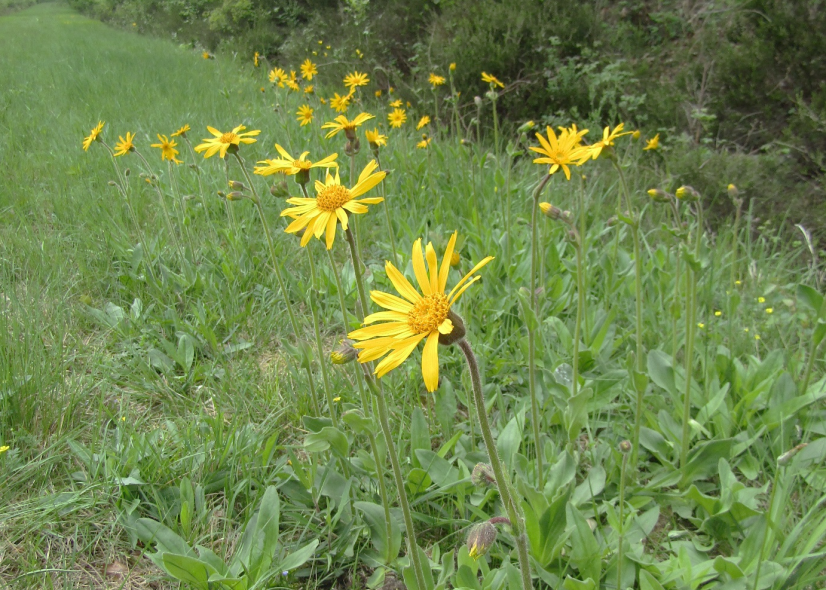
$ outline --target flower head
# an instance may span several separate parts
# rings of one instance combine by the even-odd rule
[[[570,129],[561,127],[559,137],[549,125],[547,129],[547,139],[537,132],[536,136],[542,147],[531,146],[529,149],[545,156],[533,160],[534,163],[545,164],[550,164],[549,174],[553,174],[561,168],[569,181],[570,175],[569,165],[580,165],[591,157],[589,148],[581,145],[581,140],[588,130],[577,131],[575,124]]]
[[[115,146],[114,156],[121,156],[126,154],[134,150],[134,143],[135,134],[127,132],[125,138],[120,136],[119,135],[118,141]]]
[[[632,139],[637,140],[639,140],[641,136],[641,133],[639,129],[633,131],[631,135],[632,135]]]
[[[312,80],[313,76],[319,74],[315,64],[308,58],[300,66],[302,77],[308,81]]]
[[[185,135],[189,130],[190,132],[190,125],[186,124],[170,135],[172,136],[170,137],[186,136]]]
[[[339,96],[339,94],[335,93],[333,98],[330,99],[330,107],[334,109],[337,112],[346,112],[353,94],[348,94],[344,96]]]
[[[466,543],[466,547],[468,548],[469,556],[475,560],[483,556],[489,551],[496,539],[497,535],[497,531],[494,525],[489,522],[484,522],[474,526],[469,533]]]
[[[386,146],[387,136],[383,135],[379,132],[377,128],[372,131],[366,129],[365,134],[366,138],[372,149],[376,149],[380,146]]]
[[[419,120],[417,124],[416,129],[419,130],[429,124],[431,120],[429,116],[425,115]]]
[[[235,128],[230,132],[223,133],[212,127],[207,127],[208,131],[214,136],[211,138],[205,138],[202,143],[194,148],[197,153],[205,152],[204,157],[208,158],[220,152],[220,157],[223,159],[228,151],[232,150],[231,153],[237,150],[241,144],[251,144],[258,141],[252,138],[260,134],[260,130],[255,130],[247,132],[242,132],[247,128],[241,124]]]
[[[456,64],[455,62],[451,62],[449,66],[449,71],[454,72],[456,68]]]
[[[259,67],[259,52],[256,51],[254,54],[254,67]]]
[[[170,140],[167,136],[157,134],[160,143],[156,144],[151,144],[151,147],[157,148],[161,150],[162,161],[164,160],[168,160],[178,164],[183,162],[175,157],[180,152],[174,148],[178,145],[174,140]]]
[[[326,245],[329,250],[333,246],[337,224],[341,223],[343,229],[348,229],[348,213],[361,214],[368,212],[367,205],[380,203],[384,200],[381,196],[356,199],[370,190],[385,178],[386,171],[374,172],[378,165],[374,159],[363,170],[354,186],[348,189],[341,184],[337,170],[334,178],[328,171],[325,183],[316,180],[315,187],[318,194],[316,198],[308,198],[292,197],[286,202],[297,206],[283,210],[281,215],[290,217],[295,220],[284,230],[289,233],[297,233],[304,230],[300,245],[305,247],[313,235],[320,240],[326,230]]]
[[[285,82],[286,86],[293,91],[296,92],[300,91],[300,87],[296,81],[291,79]]]
[[[433,139],[425,134],[422,135],[422,140],[416,144],[416,148],[419,149],[424,149],[428,148],[432,140]]]
[[[340,131],[344,131],[348,139],[352,140],[355,136],[355,129],[368,120],[375,118],[373,114],[361,113],[352,120],[348,120],[346,116],[340,115],[331,122],[328,122],[322,125],[322,129],[332,129],[326,134],[325,139],[332,137],[339,133]]]
[[[386,310],[365,317],[364,327],[349,333],[349,337],[360,342],[353,346],[361,351],[358,360],[363,363],[373,361],[387,355],[375,368],[375,375],[382,377],[405,361],[421,341],[426,339],[422,356],[422,372],[426,388],[431,392],[437,389],[439,380],[438,347],[440,335],[451,336],[455,327],[449,316],[452,307],[468,287],[481,277],[473,275],[494,258],[488,256],[470,270],[453,288],[449,293],[445,293],[453,253],[457,237],[455,232],[449,241],[440,267],[432,244],[428,242],[423,255],[421,238],[413,244],[412,253],[413,270],[421,293],[415,289],[404,275],[389,260],[385,265],[387,276],[401,297],[378,291],[371,291],[371,300]],[[370,326],[376,322],[384,322]]]
[[[428,80],[431,85],[435,88],[444,84],[446,80],[443,76],[436,75],[435,73],[430,73]]]
[[[646,145],[643,149],[643,151],[654,150],[659,149],[659,134],[656,134],[655,137],[647,141]]]
[[[628,135],[632,132],[621,132],[625,124],[621,123],[611,131],[609,126],[604,128],[602,139],[590,146],[591,156],[595,160],[600,156],[603,150],[614,145],[614,141],[618,138],[625,135]]]
[[[338,167],[336,160],[338,154],[333,154],[322,159],[316,162],[312,162],[306,159],[308,151],[303,152],[298,159],[294,158],[280,144],[275,144],[275,148],[282,157],[279,159],[269,159],[257,162],[260,165],[254,168],[254,174],[265,176],[279,173],[283,173],[287,175],[293,175],[298,174],[304,171],[308,171],[312,168],[325,168]]]
[[[356,89],[354,88],[361,86],[365,86],[369,83],[369,79],[366,73],[359,73],[358,71],[354,71],[346,76],[343,81],[344,85],[349,88],[351,93]]]
[[[490,87],[499,86],[500,88],[504,88],[504,84],[500,81],[494,76],[486,73],[487,72],[482,72],[481,77],[482,81],[490,84],[492,86]]]
[[[392,108],[399,108],[403,105],[403,101],[401,99],[397,99],[397,100],[390,102],[389,105]]]
[[[88,151],[88,149],[93,142],[97,141],[106,123],[100,120],[98,124],[91,130],[89,135],[85,137],[82,144],[84,151]]]
[[[202,54],[202,58],[206,60],[213,59],[213,57],[209,52],[205,51]]]
[[[304,87],[303,92],[306,94],[313,94],[314,92],[314,86],[312,85],[308,85]]]
[[[270,82],[278,85],[278,86],[283,88],[286,81],[288,77],[285,71],[281,68],[275,66],[269,73],[268,77]]]
[[[311,123],[313,119],[313,114],[314,110],[308,105],[301,105],[296,114],[298,118],[297,119],[302,127]]]
[[[399,128],[405,123],[407,119],[406,114],[404,110],[400,108],[395,108],[392,112],[388,114],[389,125],[394,128]]]

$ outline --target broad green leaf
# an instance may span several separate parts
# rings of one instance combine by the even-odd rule
[[[161,557],[163,568],[169,575],[181,581],[194,585],[194,587],[200,590],[210,590],[208,580],[211,575],[220,575],[217,571],[206,563],[196,558],[188,556],[169,553],[163,553]]]
[[[195,553],[183,539],[164,525],[151,519],[145,518],[141,518],[137,520],[135,534],[144,544],[157,543],[157,548],[160,553],[172,553],[192,557],[196,557]]]
[[[360,501],[354,503],[354,507],[362,513],[369,527],[373,544],[377,552],[382,559],[390,559],[391,561],[397,557],[401,546],[402,539],[400,527],[391,513],[391,539],[387,539],[385,511],[383,507],[374,503]]]
[[[650,350],[648,356],[648,369],[651,380],[660,387],[673,394],[677,393],[674,371],[672,364],[672,357],[659,350]]]
[[[573,528],[571,533],[572,549],[571,557],[582,578],[597,580],[601,579],[602,557],[598,543],[586,520],[576,508],[569,504],[567,508],[567,518],[568,526]]]
[[[328,449],[332,449],[339,457],[346,458],[349,454],[349,443],[345,434],[336,428],[330,426],[322,428],[319,432],[307,434],[304,440],[304,448],[309,452],[322,452]]]
[[[500,455],[500,459],[508,466],[512,464],[514,454],[518,452],[522,441],[522,429],[516,417],[513,417],[499,434],[497,438],[497,449]]]
[[[279,563],[278,568],[283,571],[288,571],[296,569],[306,563],[313,555],[319,543],[319,539],[315,539],[303,547],[289,554]]]
[[[800,283],[797,287],[797,299],[813,312],[815,313],[817,317],[823,317],[824,313],[824,297],[818,291],[811,287]]]

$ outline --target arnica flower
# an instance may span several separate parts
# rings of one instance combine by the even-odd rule
[[[419,149],[426,149],[430,144],[432,140],[433,139],[425,134],[422,135],[422,140],[416,144],[416,148]]]
[[[352,94],[348,94],[340,97],[338,93],[334,93],[334,97],[330,99],[330,107],[334,109],[337,112],[345,112],[349,106],[350,101],[352,97]]]
[[[488,83],[492,86],[499,86],[500,88],[504,88],[504,84],[500,81],[494,76],[486,73],[487,72],[482,72],[481,77],[482,81]]]
[[[313,76],[319,74],[315,64],[308,58],[300,66],[301,73],[303,78],[309,81],[312,80]]]
[[[456,68],[456,64],[455,62],[451,62],[449,66],[449,71],[454,72]]]
[[[213,57],[209,52],[205,51],[202,54],[202,58],[206,60],[213,59]]]
[[[254,54],[254,67],[259,67],[259,52],[256,51]]]
[[[580,145],[581,139],[589,130],[577,131],[575,124],[570,128],[560,128],[560,133],[558,137],[550,126],[547,127],[547,139],[537,132],[536,136],[542,147],[531,146],[529,149],[545,156],[533,160],[534,163],[545,164],[550,164],[549,174],[553,174],[561,168],[569,181],[571,179],[569,165],[580,165],[590,158],[590,152],[587,147]]]
[[[135,134],[127,132],[125,138],[120,136],[119,135],[118,141],[115,146],[114,156],[121,156],[126,154],[134,150],[134,143]]]
[[[614,141],[618,138],[625,135],[628,135],[632,132],[621,132],[625,124],[621,123],[611,131],[609,126],[605,127],[603,133],[603,138],[590,146],[591,156],[594,160],[600,156],[603,150],[614,145]]]
[[[382,91],[381,89],[377,90],[376,90],[374,94],[376,98],[380,98],[381,97],[383,92]]]
[[[11,448],[7,445],[4,445],[0,447],[0,455],[1,455],[9,450]]]
[[[198,145],[194,149],[197,153],[205,152],[204,157],[208,158],[220,152],[220,157],[223,159],[228,151],[233,150],[229,153],[234,153],[239,148],[240,144],[251,144],[257,141],[251,138],[260,134],[260,130],[255,130],[248,132],[242,132],[247,128],[242,125],[235,127],[231,132],[223,133],[212,127],[207,127],[208,131],[215,137],[202,139],[204,143]]]
[[[333,154],[322,159],[316,162],[312,162],[306,159],[308,151],[303,152],[299,158],[297,159],[292,156],[279,144],[275,144],[275,148],[281,156],[281,159],[268,159],[258,162],[259,166],[254,168],[254,174],[265,176],[280,173],[288,175],[295,175],[305,171],[308,172],[312,168],[329,168],[338,166],[336,160],[338,154]]]
[[[189,130],[190,132],[190,125],[186,124],[170,135],[172,136],[170,137],[186,136],[185,135]]]
[[[84,151],[88,151],[88,149],[93,142],[97,141],[106,123],[100,120],[99,123],[91,130],[89,135],[85,137],[82,144]]]
[[[374,115],[366,113],[361,113],[352,120],[348,120],[346,116],[340,115],[331,122],[328,122],[322,125],[322,129],[331,129],[326,135],[324,139],[331,138],[343,130],[349,141],[355,139],[355,129],[367,121],[374,118]]]
[[[296,114],[298,118],[296,119],[300,122],[300,126],[304,126],[310,124],[313,120],[313,114],[314,110],[308,105],[301,105]]]
[[[367,130],[365,131],[365,135],[371,149],[376,149],[380,146],[386,146],[387,140],[387,136],[383,135],[375,127],[373,131]]]
[[[643,151],[654,150],[658,149],[659,145],[659,134],[656,134],[655,137],[647,141],[646,145],[643,149]]]
[[[416,129],[419,130],[430,123],[431,120],[429,116],[426,115],[421,118],[417,124]]]
[[[296,81],[292,80],[287,80],[285,83],[288,88],[293,91],[296,92],[300,91],[300,87]]]
[[[638,129],[631,133],[632,137],[632,139],[637,140],[639,140],[641,136],[641,133],[639,129]]]
[[[162,161],[168,160],[178,164],[183,162],[175,157],[179,154],[179,151],[174,148],[178,145],[174,140],[170,140],[167,136],[157,134],[160,143],[156,144],[151,144],[151,147],[157,148],[161,150]]]
[[[430,73],[429,76],[428,81],[434,88],[445,84],[446,79],[445,78],[434,73]]]
[[[288,78],[286,72],[282,68],[274,67],[269,73],[268,77],[270,82],[278,85],[278,86],[283,88],[285,83]]]
[[[326,232],[326,244],[328,251],[333,246],[337,223],[341,223],[343,229],[348,229],[348,213],[361,214],[368,212],[367,205],[381,203],[384,199],[380,197],[371,197],[355,200],[370,190],[385,178],[386,171],[374,172],[378,165],[374,159],[362,171],[355,186],[349,189],[341,185],[338,170],[334,178],[328,171],[325,183],[316,180],[315,187],[318,194],[316,198],[292,197],[287,202],[297,206],[283,210],[280,216],[287,216],[295,219],[286,229],[286,233],[297,233],[304,230],[300,246],[306,246],[312,236],[321,239],[321,235]]]
[[[405,361],[421,341],[426,339],[422,356],[422,373],[427,390],[431,392],[437,390],[439,379],[438,348],[440,335],[450,336],[454,329],[454,324],[448,316],[452,307],[468,287],[478,280],[481,276],[472,276],[494,258],[488,256],[470,270],[454,287],[449,293],[445,294],[450,267],[458,232],[454,232],[449,241],[440,267],[432,243],[428,243],[423,256],[421,239],[416,240],[412,249],[412,261],[414,272],[421,294],[415,289],[404,275],[389,261],[385,265],[387,276],[401,297],[378,291],[371,291],[371,300],[386,310],[367,316],[364,321],[365,326],[348,334],[350,338],[360,341],[354,346],[362,351],[358,360],[363,363],[373,361],[387,355],[376,367],[374,372],[378,377],[382,377]],[[385,322],[372,326],[367,325],[378,321]]]
[[[405,123],[407,119],[406,114],[404,110],[400,108],[395,108],[392,112],[388,114],[388,121],[390,126],[394,128],[399,128]]]
[[[399,108],[403,105],[403,101],[400,99],[398,99],[388,104],[392,108]]]
[[[475,560],[483,556],[489,551],[496,539],[497,533],[495,526],[489,522],[484,522],[474,526],[469,533],[466,543],[466,547],[468,548],[469,556]]]
[[[346,339],[341,339],[338,347],[330,352],[331,363],[341,365],[346,364],[356,359],[359,351],[353,347],[354,341],[344,338]]]
[[[354,71],[346,76],[343,81],[344,85],[349,88],[351,93],[356,89],[354,88],[361,86],[365,86],[369,83],[369,79],[366,73],[359,73],[358,71]]]
[[[312,85],[306,85],[303,90],[305,94],[313,94],[314,92],[314,86]]]

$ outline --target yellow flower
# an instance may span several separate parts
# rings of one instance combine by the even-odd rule
[[[646,145],[643,149],[643,151],[654,150],[658,149],[659,145],[659,134],[656,134],[655,137],[647,141]]]
[[[449,71],[454,72],[456,68],[456,64],[455,62],[451,62],[449,66]]]
[[[302,127],[311,123],[313,119],[313,114],[314,110],[308,105],[301,105],[296,114],[298,117],[297,119]]]
[[[317,162],[312,162],[306,159],[309,152],[304,151],[298,159],[292,157],[280,144],[275,144],[276,149],[282,157],[281,159],[270,159],[257,162],[260,166],[254,168],[254,174],[265,176],[280,173],[288,175],[294,175],[304,171],[308,171],[312,168],[325,168],[338,167],[336,160],[338,154],[333,154]]]
[[[735,283],[736,286],[740,286],[742,283],[742,281],[740,280],[736,280]]]
[[[314,92],[314,87],[313,85],[309,85],[304,87],[304,93],[307,94],[313,94]]]
[[[403,105],[403,101],[400,99],[398,99],[388,104],[392,108],[399,108]]]
[[[428,137],[425,135],[421,136],[423,137],[421,141],[416,144],[416,148],[419,149],[425,149],[430,145],[432,138]]]
[[[5,446],[0,446],[0,456],[11,448],[7,445],[3,445]]]
[[[639,140],[641,136],[641,134],[640,130],[636,129],[632,134],[632,139],[637,140]]]
[[[369,79],[366,73],[360,73],[357,71],[352,72],[354,73],[349,74],[344,78],[343,82],[345,86],[349,88],[351,93],[356,89],[354,88],[361,86],[365,86],[369,83]]]
[[[374,94],[376,98],[380,98],[382,95],[382,90],[380,89],[378,90],[376,90]]]
[[[387,136],[380,134],[376,127],[373,131],[367,130],[365,131],[365,135],[368,142],[371,148],[376,147],[382,146],[386,146]]]
[[[481,277],[474,274],[494,258],[486,257],[461,279],[449,293],[445,294],[450,265],[457,237],[456,231],[449,241],[440,267],[432,244],[428,243],[423,256],[421,238],[413,244],[412,255],[413,270],[422,294],[417,291],[400,271],[388,261],[385,266],[388,277],[401,297],[377,291],[371,291],[371,299],[378,305],[387,310],[369,315],[364,320],[364,327],[352,332],[347,336],[360,341],[353,346],[362,350],[358,360],[363,363],[376,360],[388,354],[375,368],[375,375],[382,377],[405,361],[421,341],[426,338],[422,358],[422,374],[428,391],[436,391],[439,382],[438,347],[440,335],[450,335],[454,329],[453,323],[448,317],[452,307],[467,288]],[[379,321],[385,322],[377,325],[367,326]]]
[[[177,143],[173,140],[171,140],[166,136],[158,134],[157,136],[160,142],[161,143],[150,145],[161,150],[162,161],[169,160],[177,164],[183,163],[182,161],[176,158],[179,151],[175,149]]]
[[[190,129],[190,125],[186,124],[180,128],[175,132],[171,134],[171,137],[185,136],[185,135]]]
[[[330,107],[332,108],[337,112],[346,112],[353,94],[348,94],[340,97],[338,93],[334,93],[334,97],[330,99]]]
[[[404,110],[399,108],[395,108],[392,112],[388,114],[389,125],[394,128],[399,128],[405,123],[407,119],[406,114]]]
[[[298,92],[300,89],[300,87],[295,80],[289,80],[285,83],[287,87],[293,91]]]
[[[327,104],[327,100],[325,98],[321,97],[320,99],[319,97],[320,102],[325,105]]]
[[[430,73],[428,80],[431,85],[435,88],[444,84],[446,80],[444,77],[436,75],[435,73]]]
[[[234,153],[239,148],[240,144],[251,144],[257,141],[251,138],[260,134],[260,130],[254,130],[249,132],[241,133],[247,128],[242,125],[235,127],[231,132],[223,133],[212,127],[207,127],[208,131],[213,134],[213,138],[205,138],[202,143],[194,148],[195,152],[205,152],[204,157],[208,158],[220,152],[220,157],[223,159],[228,151],[233,150],[229,153]]]
[[[614,141],[619,137],[630,134],[632,132],[621,132],[625,124],[621,123],[611,131],[609,126],[604,128],[603,134],[603,138],[590,146],[591,155],[592,159],[597,159],[601,154],[604,149],[614,145]]]
[[[703,329],[705,328],[705,324],[701,322],[702,323],[698,323],[697,326],[698,328]]]
[[[336,403],[340,402],[341,398],[340,396],[336,396],[338,397],[333,398],[333,402],[337,402]]]
[[[256,51],[254,54],[254,67],[259,67],[259,52]]]
[[[282,68],[274,67],[269,73],[268,77],[270,82],[278,85],[278,86],[283,88],[285,83],[288,78],[286,72]]]
[[[344,131],[348,139],[353,139],[355,130],[360,125],[369,120],[375,117],[367,113],[361,113],[352,120],[348,120],[345,115],[340,115],[331,122],[328,122],[322,125],[322,129],[332,129],[326,134],[325,139],[332,137],[339,133],[340,131]]]
[[[424,115],[417,124],[416,129],[419,130],[430,123],[430,117],[426,115]]]
[[[482,72],[481,77],[483,82],[489,83],[492,87],[497,86],[504,88],[504,84],[495,77],[495,76],[487,74],[486,72]]]
[[[202,58],[206,60],[214,58],[213,57],[209,52],[205,51],[204,51],[202,54]]]
[[[758,303],[762,303],[761,304],[765,302],[765,298],[761,296],[757,298]]]
[[[388,93],[391,94],[393,94],[395,89],[393,88],[395,87],[390,86],[388,89]]]
[[[767,307],[765,310],[766,313],[768,314],[772,314],[773,312],[773,308],[771,307]]]
[[[580,145],[581,139],[589,130],[577,131],[575,124],[570,128],[560,128],[560,133],[558,137],[550,126],[547,127],[547,139],[537,132],[536,136],[542,147],[530,147],[529,149],[545,156],[533,160],[534,163],[551,164],[549,174],[553,174],[561,168],[569,181],[570,179],[570,171],[567,165],[580,165],[590,158],[590,153],[588,148]]]
[[[120,136],[119,135],[118,141],[115,146],[114,156],[121,156],[126,154],[129,152],[134,150],[134,142],[135,134],[127,132],[125,138]]]
[[[454,251],[450,259],[450,265],[454,267],[459,265],[459,264],[461,260],[459,253]]]
[[[318,194],[316,198],[307,198],[293,197],[286,201],[297,206],[283,210],[280,216],[287,216],[295,219],[286,229],[286,233],[297,233],[304,230],[300,246],[306,246],[313,234],[319,239],[326,230],[326,244],[328,251],[333,246],[337,224],[341,223],[343,229],[348,230],[348,213],[361,214],[368,212],[367,205],[380,203],[384,200],[382,197],[356,198],[366,193],[384,179],[387,174],[383,171],[373,173],[378,164],[373,160],[362,171],[355,186],[349,189],[341,185],[338,170],[334,178],[328,171],[325,183],[316,180],[315,187]]]
[[[301,64],[300,68],[303,78],[309,81],[312,80],[313,76],[319,74],[315,64],[308,58]]]
[[[755,340],[757,341],[761,340],[761,339],[760,335],[756,334],[754,337]]]
[[[720,310],[716,310],[714,313],[715,317],[720,317],[722,316],[722,312]]]
[[[98,125],[91,130],[89,135],[85,137],[82,144],[84,151],[88,151],[88,149],[93,142],[97,141],[105,125],[105,122],[99,121]]]

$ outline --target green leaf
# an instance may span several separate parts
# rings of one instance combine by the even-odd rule
[[[640,586],[640,590],[665,590],[661,583],[650,573],[644,569],[640,569],[639,580]]]
[[[439,486],[443,486],[458,480],[458,471],[446,460],[433,451],[424,449],[417,449],[416,453],[419,463],[433,481]]]
[[[567,576],[563,583],[563,588],[566,590],[593,590],[596,588],[596,584],[593,579],[589,578],[584,581],[578,580],[569,576]]]
[[[720,440],[711,440],[698,444],[690,453],[686,467],[683,473],[683,483],[687,484],[697,479],[701,479],[717,473],[719,460],[721,458],[728,460],[731,458],[731,450],[735,442],[735,439],[724,439]]]
[[[258,580],[260,574],[268,570],[277,547],[280,517],[280,501],[277,490],[274,486],[268,486],[263,496],[260,504],[253,534],[253,543],[251,548],[248,567],[251,580]]]
[[[811,287],[803,284],[798,284],[797,289],[797,299],[807,307],[819,317],[823,317],[826,312],[824,309],[824,298],[818,291]]]
[[[408,474],[406,486],[410,494],[415,495],[423,493],[432,485],[432,481],[427,472],[420,468],[413,468]]]
[[[329,426],[316,433],[311,433],[306,436],[303,444],[305,449],[309,452],[321,452],[331,448],[339,457],[346,458],[349,454],[349,443],[345,434],[336,428]]]
[[[410,443],[411,448],[410,452],[412,463],[414,467],[421,467],[416,454],[416,449],[423,449],[430,450],[431,446],[429,429],[424,414],[421,409],[417,407],[412,413],[411,418]]]
[[[391,513],[391,532],[392,538],[388,540],[385,525],[386,522],[384,508],[377,504],[369,502],[360,501],[354,503],[354,507],[362,513],[370,531],[373,544],[381,559],[393,561],[397,556],[401,547],[402,538],[400,527]]]
[[[511,465],[514,454],[518,452],[522,441],[522,430],[517,417],[513,417],[499,434],[497,438],[497,443],[496,445],[500,455],[500,459],[507,465]]]
[[[151,519],[145,518],[141,518],[136,521],[135,528],[135,534],[144,544],[157,543],[157,548],[159,553],[167,552],[192,557],[196,557],[195,553],[183,539],[164,525]]]
[[[178,580],[192,584],[200,590],[210,590],[208,580],[211,575],[220,575],[217,571],[206,563],[196,558],[184,555],[180,555],[171,553],[162,553],[161,560],[163,569],[170,575]]]
[[[529,293],[526,289],[519,289],[517,292],[523,317],[525,321],[528,330],[534,331],[539,327],[539,322],[535,313],[532,308]]]
[[[576,566],[582,578],[590,578],[598,581],[601,577],[602,557],[598,543],[586,520],[574,506],[569,504],[567,508],[567,515],[568,525],[574,527],[571,533],[572,549],[572,561]]]
[[[319,539],[315,539],[308,544],[294,552],[287,555],[279,564],[278,569],[282,571],[288,571],[296,569],[306,563],[314,554],[319,543]]]
[[[377,430],[375,422],[371,419],[367,418],[358,410],[350,410],[342,414],[342,421],[350,427],[355,432],[359,434],[367,434],[371,433],[375,434]]]
[[[674,370],[672,364],[672,357],[659,350],[651,350],[648,355],[648,369],[651,380],[660,387],[673,394],[677,393]]]

